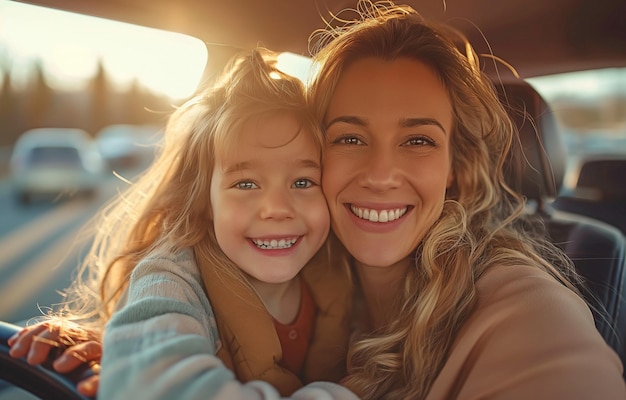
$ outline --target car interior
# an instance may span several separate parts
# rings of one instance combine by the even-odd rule
[[[580,289],[592,305],[596,326],[607,342],[619,355],[623,364],[626,360],[624,345],[626,337],[626,314],[624,310],[626,303],[626,240],[618,228],[580,213],[560,211],[552,207],[550,199],[557,197],[565,173],[565,149],[554,115],[547,103],[531,85],[523,81],[518,80],[500,83],[496,86],[501,99],[518,130],[520,145],[511,152],[508,167],[505,172],[507,181],[514,190],[526,197],[530,211],[543,224],[552,242],[561,248],[573,262],[576,270],[585,279]]]
[[[462,31],[484,59],[485,68],[519,132],[519,144],[511,156],[505,174],[509,185],[527,199],[529,212],[544,226],[553,243],[562,248],[571,259],[582,278],[581,290],[591,305],[598,330],[626,366],[626,188],[623,177],[626,172],[626,157],[603,157],[587,160],[578,167],[576,191],[563,196],[562,188],[568,163],[562,130],[545,98],[525,79],[552,74],[592,69],[626,68],[626,2],[619,0],[592,1],[588,0],[506,0],[405,0],[397,2],[412,6],[428,18],[446,22]],[[25,3],[177,32],[199,38],[206,43],[209,56],[205,67],[203,82],[212,78],[237,49],[258,46],[308,56],[312,46],[311,33],[322,28],[335,16],[350,19],[357,0],[237,0],[221,1],[183,0],[114,0],[91,2],[76,0],[30,0]],[[19,327],[2,321],[0,329],[0,377],[43,398],[83,398],[71,387],[82,375],[62,376],[51,371],[49,367],[32,367],[22,360],[14,360],[8,356],[7,340]]]
[[[622,233],[626,233],[626,185],[615,183],[622,182],[626,173],[626,162],[621,159],[613,159],[610,155],[597,159],[590,159],[579,167],[575,195],[561,195],[554,199],[553,207],[560,210],[585,215],[606,222],[620,229]]]

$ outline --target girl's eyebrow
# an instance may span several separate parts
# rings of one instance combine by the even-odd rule
[[[321,165],[318,161],[311,159],[295,159],[293,163],[290,163],[290,168],[298,167],[309,168],[321,169]],[[253,163],[249,162],[239,162],[241,163],[236,163],[225,168],[223,172],[225,174],[230,174],[235,173],[240,171],[254,169]]]
[[[240,162],[229,166],[223,170],[223,173],[226,174],[234,173],[240,171],[250,169],[252,168],[252,164],[249,162]]]
[[[300,167],[308,168],[312,168],[321,169],[321,165],[318,161],[311,159],[302,159],[300,160],[296,160],[296,164],[302,166]]]
[[[439,121],[433,118],[406,118],[401,121],[400,126],[406,128],[427,125],[432,125],[438,127],[447,135],[447,132]],[[367,126],[367,122],[363,119],[359,117],[353,116],[340,116],[333,119],[326,125],[326,129],[336,123],[344,123],[361,126],[363,127]]]

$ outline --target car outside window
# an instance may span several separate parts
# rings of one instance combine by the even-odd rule
[[[551,106],[561,130],[568,154],[568,169],[563,189],[567,194],[575,189],[581,164],[591,159],[600,160],[626,159],[626,68],[610,68],[536,77],[527,79],[542,95]]]
[[[82,165],[77,149],[72,147],[36,147],[31,150],[26,164],[34,168],[38,165],[48,165],[52,164],[61,165]]]

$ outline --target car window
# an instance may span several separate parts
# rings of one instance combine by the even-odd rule
[[[148,166],[153,156],[168,113],[191,96],[202,79],[208,56],[207,47],[203,41],[186,35],[6,0],[0,0],[0,255],[0,292],[3,300],[0,306],[0,320],[19,324],[48,312],[48,308],[63,301],[62,291],[70,284],[86,245],[82,239],[92,217],[114,195],[127,187],[127,183]],[[18,140],[31,130],[56,131],[73,131],[79,129],[93,140],[93,146],[77,142],[62,132],[47,133],[44,139]],[[106,144],[98,141],[98,133],[122,127],[126,141]]]
[[[27,164],[33,167],[39,166],[60,165],[80,165],[81,163],[80,157],[78,151],[75,147],[35,147],[30,152],[27,160]]]
[[[568,154],[568,168],[563,188],[563,192],[570,193],[579,183],[579,171],[582,163],[609,160],[626,158],[626,68],[608,68],[544,76],[527,79],[542,95],[551,106],[561,130]]]

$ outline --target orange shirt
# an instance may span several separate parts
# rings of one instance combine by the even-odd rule
[[[301,298],[299,311],[297,317],[291,324],[285,325],[274,319],[274,324],[282,348],[283,358],[279,364],[283,367],[291,371],[298,376],[301,376],[302,369],[306,358],[314,327],[314,323],[316,312],[314,301],[308,285],[301,278]]]

